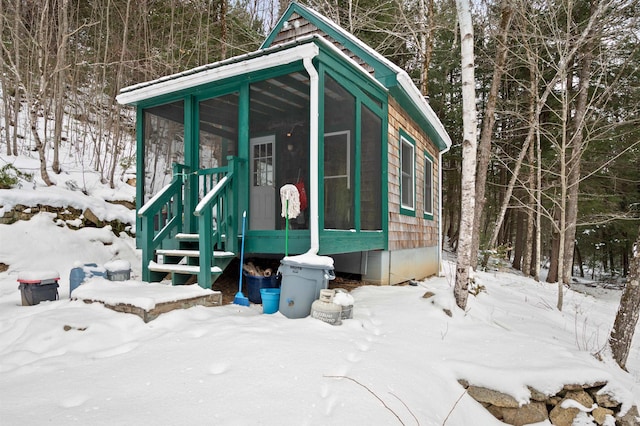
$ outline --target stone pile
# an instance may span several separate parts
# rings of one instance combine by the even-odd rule
[[[18,204],[0,216],[0,224],[11,224],[21,220],[27,221],[40,212],[45,212],[55,214],[54,222],[66,224],[70,229],[78,229],[82,227],[96,227],[101,228],[105,226],[111,226],[113,232],[117,235],[121,232],[126,232],[131,235],[129,231],[130,226],[121,222],[116,220],[110,221],[102,221],[88,208],[83,210],[74,208],[70,206],[64,207],[57,207],[39,204],[35,206],[27,206]],[[124,205],[123,202],[112,202],[115,204],[120,204]]]
[[[487,388],[472,385],[461,379],[460,384],[464,387],[469,395],[484,406],[489,412],[504,423],[518,426],[547,421],[556,426],[571,426],[574,420],[580,411],[586,411],[592,420],[598,425],[611,425],[614,421],[616,426],[640,426],[638,409],[635,405],[628,409],[624,407],[610,395],[601,391],[607,383],[600,383],[581,385],[565,385],[561,391],[554,395],[546,395],[529,386],[530,402],[522,405],[512,396]]]

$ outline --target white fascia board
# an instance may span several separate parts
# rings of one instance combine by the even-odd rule
[[[332,50],[335,54],[340,56],[344,62],[349,62],[353,66],[355,70],[361,74],[366,78],[386,92],[388,92],[388,89],[370,73],[335,45],[327,40],[320,37],[315,39],[325,46],[328,50]]]
[[[445,143],[448,150],[452,143],[452,142],[442,123],[428,103],[417,88],[407,73],[401,70],[397,75],[397,80],[401,86],[428,120]]]
[[[312,58],[318,55],[320,49],[313,43],[308,43],[254,58],[235,62],[227,65],[222,64],[217,67],[207,69],[208,65],[204,67],[202,71],[192,70],[185,73],[179,73],[150,82],[125,88],[116,98],[120,104],[129,104],[175,92],[208,83],[243,74],[288,64],[308,58]]]
[[[407,73],[401,68],[359,39],[346,31],[334,22],[310,8],[307,8],[317,19],[322,20],[325,24],[330,26],[336,31],[342,34],[352,42],[357,45],[363,50],[383,63],[395,73],[397,80],[401,86],[428,120],[433,126],[447,146],[450,147],[452,142],[443,125],[428,103],[424,98]],[[340,51],[340,53],[350,61],[354,61]],[[332,44],[327,42],[333,49],[340,50]]]

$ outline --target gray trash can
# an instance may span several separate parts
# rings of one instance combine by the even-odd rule
[[[104,264],[104,268],[106,269],[106,276],[107,280],[112,281],[125,281],[130,279],[131,267],[129,262],[125,260],[114,260]]]
[[[320,262],[304,262],[309,258],[302,256],[295,257],[285,257],[281,262],[278,272],[282,275],[279,311],[288,318],[303,318],[310,315],[312,303],[319,298],[320,290],[328,288],[328,281],[335,278],[334,267]]]

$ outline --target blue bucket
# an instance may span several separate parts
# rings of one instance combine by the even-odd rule
[[[264,288],[274,288],[278,287],[277,275],[272,275],[268,277],[258,276],[253,276],[243,272],[247,290],[247,296],[250,302],[255,304],[259,304],[263,303],[261,298],[261,294],[260,290]]]
[[[263,310],[263,314],[272,314],[278,311],[280,295],[280,288],[261,288],[260,291],[262,300]]]

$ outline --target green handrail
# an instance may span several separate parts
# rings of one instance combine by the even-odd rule
[[[139,210],[138,215],[141,219],[141,230],[142,252],[142,279],[147,282],[151,281],[151,275],[148,264],[155,259],[155,249],[161,245],[164,240],[175,234],[182,232],[183,226],[184,204],[184,182],[179,171],[185,169],[184,165],[174,164],[174,173],[172,181],[153,197]]]
[[[234,230],[234,215],[235,207],[233,186],[234,172],[234,164],[233,160],[227,168],[227,174],[219,178],[216,183],[202,199],[196,207],[194,214],[198,219],[199,238],[200,268],[198,276],[198,284],[204,288],[212,288],[212,273],[211,269],[214,265],[214,247],[234,254],[237,250],[237,241]],[[222,173],[220,169],[209,169],[212,174]]]
[[[235,226],[235,213],[237,209],[237,197],[234,191],[234,180],[240,160],[230,155],[227,166],[222,167],[198,170],[192,173],[198,176],[198,199],[200,200],[193,213],[198,219],[200,266],[198,277],[199,286],[210,289],[213,283],[211,269],[214,265],[214,249],[235,253],[238,248]],[[139,210],[138,215],[141,219],[142,263],[142,280],[151,282],[150,262],[155,260],[155,250],[166,240],[183,231],[185,215],[190,213],[184,211],[185,183],[190,172],[187,166],[179,164],[173,164],[173,180]]]

